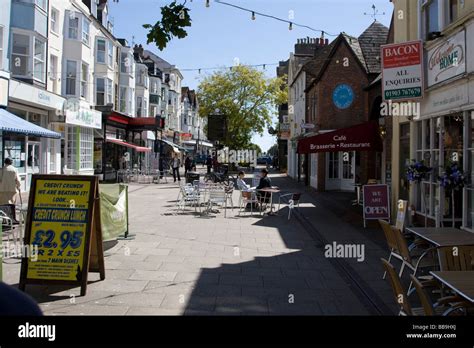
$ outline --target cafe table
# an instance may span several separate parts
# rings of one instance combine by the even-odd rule
[[[438,281],[451,289],[460,296],[472,303],[474,303],[474,271],[431,271],[430,274]]]
[[[268,188],[259,189],[256,191],[266,193],[270,193],[270,203],[271,203],[270,207],[270,211],[268,215],[275,215],[277,214],[273,213],[273,194],[275,193],[279,193],[282,191],[277,187],[266,187]]]
[[[405,231],[412,233],[424,240],[425,240],[436,247],[448,247],[453,246],[474,245],[474,233],[459,229],[450,227],[440,227],[442,228],[434,227],[406,227]]]

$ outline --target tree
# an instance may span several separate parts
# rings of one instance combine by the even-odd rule
[[[147,44],[154,42],[160,50],[164,49],[169,41],[174,37],[181,39],[187,36],[185,28],[191,26],[191,18],[189,14],[189,8],[185,7],[186,1],[182,4],[177,4],[175,0],[169,5],[161,7],[161,21],[157,21],[154,25],[150,24],[144,24],[143,27],[150,30],[147,35]]]
[[[234,149],[245,149],[250,147],[252,135],[256,133],[263,134],[264,130],[271,125],[272,114],[276,112],[275,105],[287,103],[287,89],[284,82],[284,77],[267,79],[263,72],[251,67],[239,65],[227,70],[218,71],[206,77],[200,82],[197,93],[200,107],[199,113],[201,117],[206,117],[214,113],[218,109],[220,113],[227,116],[228,132],[228,138],[224,145]]]
[[[272,145],[268,151],[268,154],[271,156],[277,156],[278,154],[278,144],[273,144],[275,145]]]

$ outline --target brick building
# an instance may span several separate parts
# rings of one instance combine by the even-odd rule
[[[380,122],[380,109],[382,101],[380,79],[381,68],[380,63],[380,45],[385,44],[388,37],[389,29],[375,20],[358,38],[342,33],[329,45],[317,53],[313,59],[305,64],[314,77],[305,90],[306,98],[306,123],[314,126],[311,132],[307,132],[300,137],[300,141],[307,138],[373,121],[383,126],[384,121]],[[364,151],[303,153],[299,151],[299,160],[307,184],[319,190],[354,190],[354,183],[365,183],[370,179],[376,179],[381,182],[385,182],[386,177],[382,175],[386,160],[383,152],[371,151]]]

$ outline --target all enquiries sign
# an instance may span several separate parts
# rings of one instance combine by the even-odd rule
[[[382,83],[383,97],[385,101],[393,100],[394,101],[400,101],[418,99],[423,97],[423,48],[422,41],[413,41],[399,44],[381,45],[383,79]]]

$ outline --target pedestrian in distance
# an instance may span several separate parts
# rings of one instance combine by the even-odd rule
[[[174,182],[176,182],[176,179],[181,182],[179,170],[181,165],[181,161],[178,155],[179,154],[174,154],[172,161],[172,166]]]
[[[20,190],[21,184],[17,169],[12,165],[13,161],[9,158],[6,158],[4,162],[4,166],[1,171],[0,176],[0,205],[9,204],[14,204],[14,200],[18,190]]]
[[[185,172],[185,176],[186,176],[188,171],[191,171],[192,165],[192,161],[190,157],[188,156],[186,156],[185,163],[184,162]]]
[[[208,175],[211,171],[212,165],[213,163],[212,158],[210,154],[208,154],[206,161],[207,171]]]

